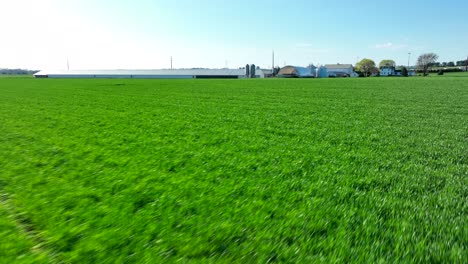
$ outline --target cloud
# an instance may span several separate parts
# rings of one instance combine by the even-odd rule
[[[386,42],[388,43],[378,44],[371,46],[371,48],[376,49],[382,49],[393,50],[397,50],[401,49],[408,48],[408,46],[403,44],[395,44],[391,42]]]

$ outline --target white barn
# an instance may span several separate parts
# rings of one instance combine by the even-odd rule
[[[350,64],[329,64],[325,65],[325,67],[327,70],[329,78],[330,77],[354,77],[355,74],[353,66]]]
[[[114,79],[118,78],[123,79],[233,79],[246,78],[246,69],[175,69],[173,70],[73,70],[51,71],[41,71],[35,74],[34,77],[39,78],[97,78]],[[255,74],[255,78],[264,78],[265,76],[261,70],[256,70]]]

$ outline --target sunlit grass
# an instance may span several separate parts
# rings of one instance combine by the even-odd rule
[[[468,78],[401,78],[286,80],[72,80],[1,79],[0,85],[0,192],[8,197],[4,202],[10,209],[0,210],[1,233],[9,236],[1,241],[1,249],[7,248],[12,256],[48,257],[57,262],[94,263],[139,262],[155,263],[180,261],[221,262],[359,262],[462,262],[467,256],[467,198]],[[32,248],[41,243],[39,255]]]

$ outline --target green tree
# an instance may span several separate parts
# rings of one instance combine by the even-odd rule
[[[383,60],[379,63],[379,67],[395,67],[396,65],[395,61],[394,60],[386,59],[388,60]]]
[[[408,77],[408,69],[406,67],[402,67],[401,69],[402,73],[401,72],[402,76],[407,77]]]
[[[370,59],[364,58],[366,59],[363,59],[359,62],[356,65],[356,69],[364,74],[365,78],[366,77],[370,76],[372,72],[376,70],[376,65],[374,61]]]

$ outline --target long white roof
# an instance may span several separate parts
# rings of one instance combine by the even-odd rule
[[[58,70],[46,71],[48,70],[41,71],[33,75],[108,75],[106,76],[113,75],[117,76],[122,75],[131,75],[148,76],[155,75],[174,76],[181,75],[185,76],[192,75],[208,75],[213,76],[220,75],[218,76],[235,75],[240,76],[245,75],[245,69],[172,69],[174,70],[166,69],[160,70]],[[255,70],[257,71],[256,75],[260,74],[260,70]]]
[[[351,64],[327,64],[324,66],[328,69],[338,69],[351,68],[354,66]]]

